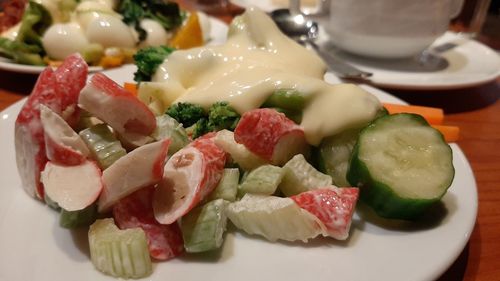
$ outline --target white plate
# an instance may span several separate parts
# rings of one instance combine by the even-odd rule
[[[390,88],[401,89],[414,89],[423,90],[446,89],[455,89],[480,85],[495,80],[500,74],[500,56],[493,50],[479,42],[467,38],[459,34],[451,32],[448,32],[436,40],[430,48],[441,46],[447,43],[455,44],[457,46],[439,54],[444,58],[443,63],[438,67],[430,69],[423,68],[416,59],[390,60],[381,60],[373,59],[352,55],[335,48],[332,44],[326,43],[326,48],[336,55],[363,70],[374,73],[370,79],[374,85]],[[324,42],[328,40],[326,33],[322,32],[320,40]]]
[[[38,74],[45,69],[46,66],[41,66],[25,65],[16,63],[9,59],[0,56],[0,69],[13,72],[33,74]],[[227,25],[221,21],[215,18],[209,17],[210,27],[210,39],[208,44],[212,44],[224,42],[226,37],[227,29]],[[89,72],[95,72],[103,70],[103,68],[99,66],[89,67]]]
[[[477,207],[477,191],[472,171],[466,158],[457,145],[452,144],[454,164],[456,171],[455,180],[443,200],[447,213],[442,220],[433,225],[398,226],[394,223],[361,219],[362,211],[355,214],[350,237],[346,242],[323,238],[314,240],[308,244],[298,243],[271,243],[257,237],[251,237],[235,231],[228,233],[221,253],[210,256],[189,255],[170,261],[155,264],[153,275],[146,280],[175,280],[179,281],[202,280],[286,280],[290,281],[307,280],[359,280],[410,281],[433,280],[445,271],[457,257],[470,237],[475,222]],[[29,197],[23,190],[16,170],[13,133],[15,119],[24,101],[20,101],[0,113],[0,156],[0,230],[0,280],[36,280],[40,281],[69,280],[75,281],[116,280],[103,275],[93,268],[88,256],[86,231],[69,231],[58,226],[57,214],[41,203]],[[118,82],[131,81],[134,68],[126,67],[104,72]],[[363,86],[385,102],[402,102],[398,99],[370,86]],[[334,77],[328,73],[325,80],[334,82]]]

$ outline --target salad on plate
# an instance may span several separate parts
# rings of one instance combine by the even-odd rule
[[[172,259],[182,255],[216,251],[223,245],[228,224],[249,235],[255,235],[271,241],[306,242],[321,236],[339,240],[349,239],[349,231],[358,200],[371,207],[377,215],[385,218],[411,221],[418,220],[443,197],[453,180],[452,150],[439,131],[435,129],[420,115],[406,113],[390,114],[375,96],[353,84],[328,84],[323,79],[326,67],[319,57],[282,34],[267,15],[258,9],[251,8],[231,22],[227,42],[220,45],[178,50],[161,47],[152,48],[137,57],[136,85],[123,87],[101,72],[87,78],[88,65],[79,54],[69,55],[57,69],[45,68],[15,121],[15,141],[17,165],[26,193],[42,201],[60,213],[60,226],[68,228],[89,227],[88,238],[91,260],[96,269],[108,275],[123,278],[144,278],[152,273],[152,262]]]
[[[159,0],[151,1],[121,0],[37,0],[23,1],[11,0],[4,3],[5,12],[1,13],[0,56],[19,64],[39,66],[49,65],[56,66],[72,53],[79,53],[90,66],[113,67],[132,62],[132,56],[140,49],[165,45],[177,48],[189,48],[203,45],[208,39],[210,24],[207,16],[202,13],[181,10],[176,2]]]

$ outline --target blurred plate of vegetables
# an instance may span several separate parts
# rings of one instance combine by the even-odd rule
[[[78,51],[90,65],[90,71],[98,71],[104,68],[112,68],[133,62],[133,56],[137,50],[153,46],[167,45],[173,48],[184,49],[223,41],[228,27],[223,23],[202,13],[182,10],[176,3],[162,0],[143,1],[135,0],[11,0],[3,1],[0,14],[0,69],[25,73],[39,73],[48,65],[56,66],[67,56]]]

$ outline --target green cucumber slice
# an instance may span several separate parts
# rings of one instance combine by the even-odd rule
[[[74,228],[91,225],[96,219],[98,214],[97,209],[97,204],[94,203],[85,208],[81,210],[73,211],[68,211],[62,208],[61,211],[59,221],[60,226],[66,228]]]
[[[284,173],[283,169],[279,167],[267,164],[259,167],[252,171],[248,173],[238,188],[238,196],[241,197],[247,193],[255,194],[268,195],[274,194],[283,177]]]
[[[91,127],[81,131],[79,134],[87,145],[97,163],[99,164],[100,168],[104,170],[120,158],[126,155],[126,151],[107,125],[105,124],[98,124]]]
[[[352,151],[359,135],[360,129],[351,129],[343,132],[337,135],[324,139],[319,146],[319,165],[321,170],[331,176],[333,181],[333,184],[340,187],[345,187],[350,185],[346,178],[347,171],[349,167],[349,163],[352,153]]]
[[[223,199],[227,201],[232,202],[236,200],[236,196],[238,191],[238,185],[239,181],[240,173],[238,168],[225,168],[223,174],[223,175],[218,185],[210,195],[208,199],[209,200]]]
[[[189,143],[189,138],[186,131],[180,123],[179,123],[173,118],[166,114],[156,117],[157,125],[155,130],[151,136],[157,141],[168,138],[172,139],[169,147],[168,154],[172,155],[179,150],[185,146]]]
[[[133,228],[124,230],[120,230],[114,223],[113,219],[109,218],[107,219],[98,220],[90,226],[89,233],[89,238],[90,254],[93,265],[100,271],[111,276],[123,278],[142,278],[148,276],[152,273],[152,266],[148,248],[147,239],[144,231],[140,228]]]
[[[376,120],[362,131],[354,148],[351,162],[347,175],[348,181],[354,186],[359,186],[361,191],[361,199],[369,205],[382,217],[411,220],[416,219],[424,213],[426,209],[441,199],[453,181],[454,173],[451,148],[445,141],[441,133],[433,128],[419,115],[401,113],[403,114],[387,115]]]
[[[223,234],[225,230],[227,219],[225,214],[225,210],[227,203],[222,199],[216,199],[218,200],[211,201],[202,206],[197,207],[182,218],[181,223],[181,228],[184,242],[184,246],[187,252],[193,253],[214,250],[220,247],[223,242]]]
[[[328,175],[322,173],[318,171],[310,164],[306,160],[302,154],[296,155],[283,166],[284,175],[279,187],[285,196],[291,196],[314,189],[330,186],[332,183],[332,178]]]

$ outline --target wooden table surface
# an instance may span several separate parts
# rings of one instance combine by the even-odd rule
[[[388,89],[384,90],[412,104],[434,106],[443,108],[446,113],[445,124],[460,126],[461,137],[458,143],[470,162],[475,175],[478,188],[479,202],[478,216],[475,227],[469,242],[459,257],[446,273],[438,280],[493,281],[500,281],[500,100],[500,79],[484,85],[456,90],[428,91],[405,91]],[[0,70],[0,111],[28,95],[36,80],[36,75],[32,75],[13,73]]]

